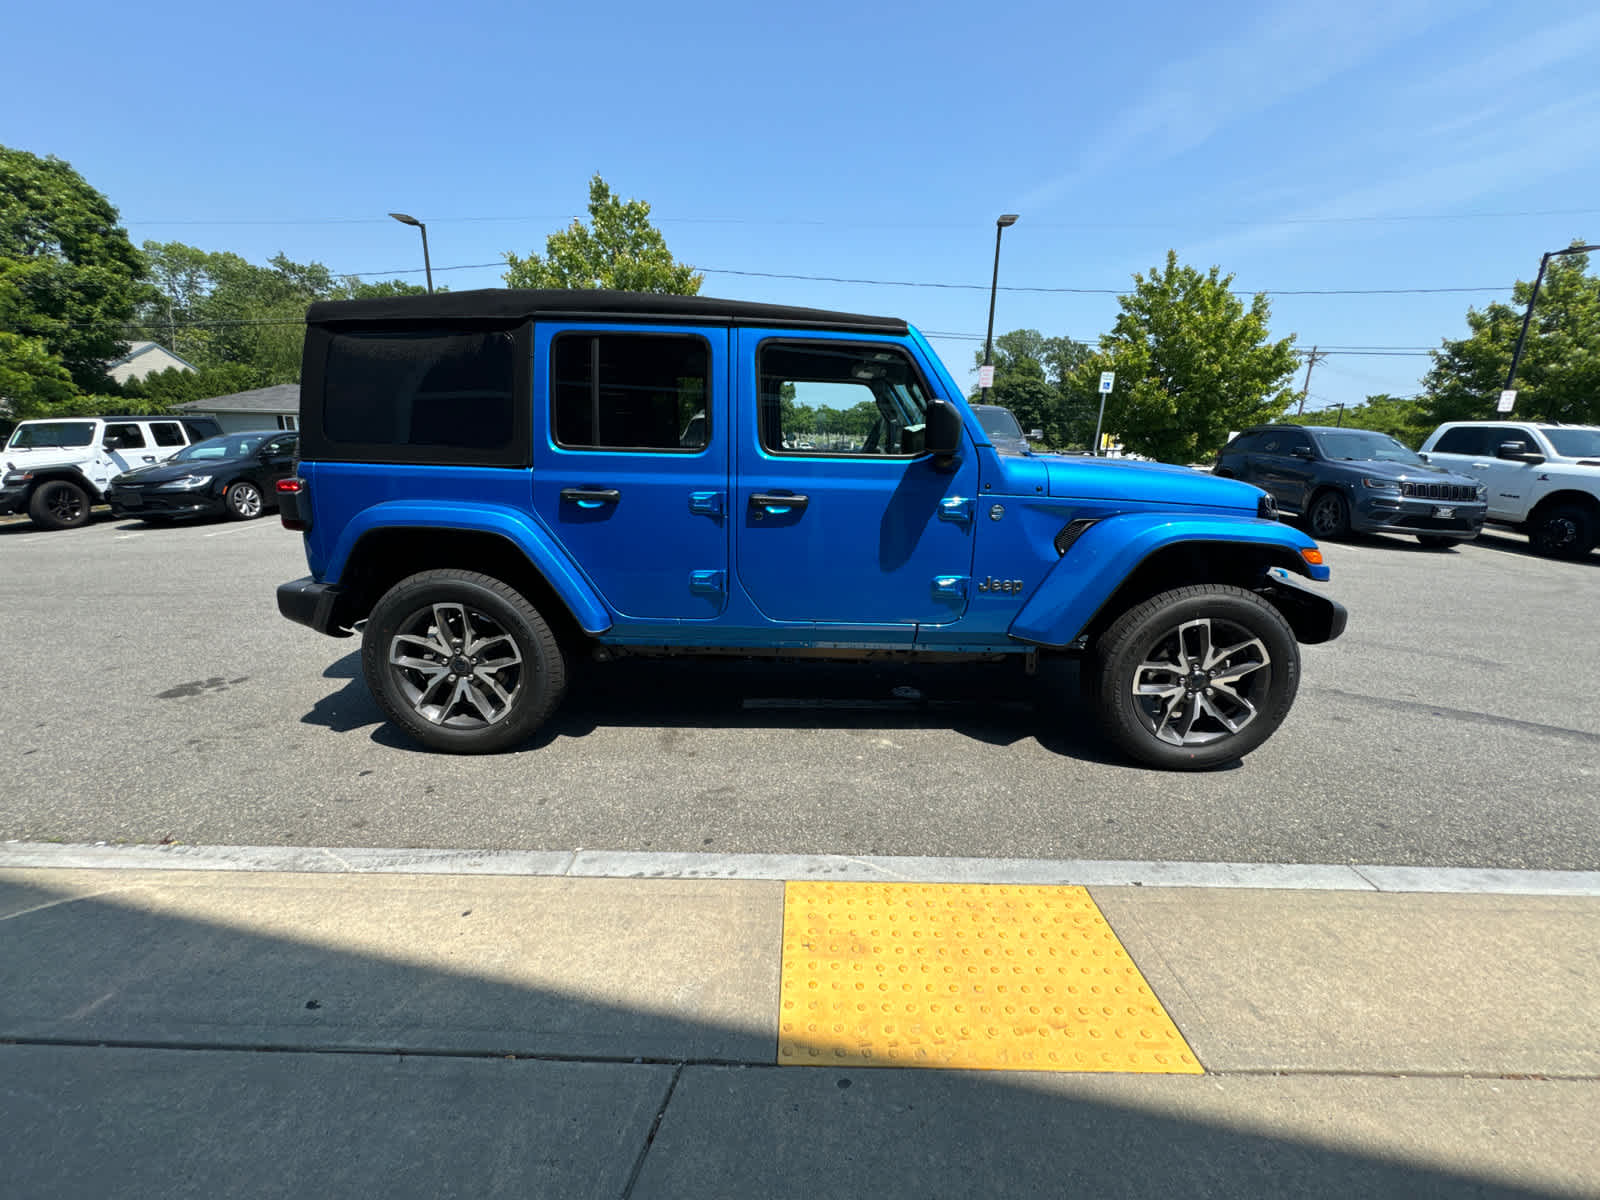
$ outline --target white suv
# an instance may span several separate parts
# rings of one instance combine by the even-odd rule
[[[1432,463],[1475,478],[1487,485],[1488,521],[1515,526],[1527,533],[1534,551],[1551,557],[1580,558],[1590,553],[1600,536],[1600,427],[1517,421],[1474,421],[1443,424],[1426,439],[1420,450]]]
[[[189,444],[217,435],[221,430],[214,418],[132,416],[34,419],[18,423],[0,456],[0,514],[26,511],[33,522],[43,529],[65,529],[85,524],[92,504],[103,503],[108,483],[123,472],[165,460]]]

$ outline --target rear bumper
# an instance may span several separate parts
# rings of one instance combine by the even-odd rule
[[[277,589],[278,608],[284,617],[328,636],[341,637],[350,636],[350,631],[337,626],[335,622],[335,609],[339,594],[339,588],[317,582],[310,576],[281,584]]]

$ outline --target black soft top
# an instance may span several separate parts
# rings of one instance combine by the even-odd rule
[[[620,317],[648,321],[753,326],[770,325],[902,336],[909,331],[904,319],[709,297],[654,294],[594,289],[562,290],[484,289],[469,291],[353,300],[316,302],[308,308],[307,323],[314,326],[492,322],[516,323],[541,317],[611,319]]]

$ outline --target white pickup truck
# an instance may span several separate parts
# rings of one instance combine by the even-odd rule
[[[1431,462],[1487,484],[1487,520],[1525,531],[1535,552],[1556,558],[1586,557],[1600,538],[1600,427],[1517,421],[1468,421],[1442,424],[1424,442],[1419,451]]]

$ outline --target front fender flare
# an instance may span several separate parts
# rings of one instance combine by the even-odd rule
[[[1205,515],[1175,517],[1169,513],[1124,513],[1097,522],[1073,543],[1028,599],[1008,630],[1018,640],[1053,647],[1064,647],[1076,640],[1125,580],[1152,555],[1179,544],[1249,546],[1267,550],[1271,565],[1287,568],[1321,582],[1330,578],[1327,566],[1307,563],[1300,552],[1315,549],[1315,542],[1294,527],[1255,518]]]
[[[422,528],[487,533],[504,537],[527,557],[565,604],[584,631],[596,635],[609,629],[614,621],[595,589],[544,528],[528,514],[504,506],[466,502],[441,503],[396,501],[377,504],[361,511],[345,526],[327,564],[323,577],[332,580],[340,578],[352,551],[365,533],[388,528]]]

